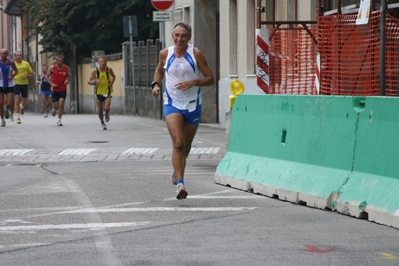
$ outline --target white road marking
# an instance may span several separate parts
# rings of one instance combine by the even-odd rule
[[[31,231],[48,230],[52,230],[59,229],[57,230],[78,229],[103,230],[105,228],[117,228],[124,227],[141,226],[149,224],[151,222],[130,222],[128,223],[99,223],[77,224],[69,224],[51,225],[53,224],[45,225],[39,225],[17,226],[0,226],[0,232],[15,231]]]
[[[190,154],[217,154],[220,149],[220,147],[193,147],[195,148],[191,148]]]
[[[188,196],[188,198],[193,199],[265,199],[265,197],[258,195],[239,196],[207,196],[195,195],[191,195],[193,196]]]
[[[127,150],[125,150],[122,154],[122,155],[126,155],[139,154],[151,154],[155,152],[158,148],[131,148]]]
[[[56,155],[87,155],[91,152],[97,149],[66,149]]]
[[[24,155],[29,152],[33,150],[34,149],[4,149],[0,150],[0,156],[10,156]]]
[[[66,149],[58,153],[57,155],[62,156],[68,156],[81,155],[83,156],[89,154],[97,148],[88,148],[86,149]],[[129,148],[121,153],[121,155],[146,154],[152,154],[156,152],[159,148]],[[0,152],[0,156],[23,156],[35,149],[2,149]],[[195,147],[191,149],[190,154],[217,154],[221,147]]]
[[[97,213],[88,213],[90,214],[84,215],[88,225],[96,225],[95,232],[95,245],[98,250],[101,257],[101,261],[104,261],[104,265],[110,265],[121,266],[122,264],[115,251],[113,247],[112,242],[105,228],[108,224],[103,224],[101,219]],[[93,206],[90,200],[83,190],[81,189],[79,185],[72,180],[70,180],[61,176],[66,185],[70,188],[71,191],[75,191],[74,196],[77,202],[78,202],[82,209],[86,208],[93,209]],[[115,226],[121,223],[114,223],[110,224]]]
[[[32,243],[28,244],[19,244],[4,246],[0,246],[0,248],[21,248],[32,247],[36,247],[48,245],[48,243]]]
[[[26,212],[27,210],[32,211],[57,211],[74,210],[80,208],[80,206],[70,206],[66,207],[50,207],[34,208],[30,208],[12,209],[8,209],[0,210],[0,213],[17,212]],[[33,216],[26,216],[29,217],[35,217]]]
[[[97,208],[89,208],[77,210],[61,212],[57,214],[75,213],[73,214],[80,213],[114,213],[119,212],[117,213],[128,212],[229,212],[244,211],[253,210],[257,207],[148,207],[146,208],[109,208],[105,209]]]

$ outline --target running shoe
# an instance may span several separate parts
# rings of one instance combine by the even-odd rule
[[[5,119],[8,119],[10,114],[9,110],[7,109],[9,108],[5,108],[4,111],[4,115]]]
[[[101,122],[101,129],[103,130],[107,130],[106,124],[103,122]]]
[[[188,194],[186,190],[185,189],[184,185],[180,183],[180,184],[177,185],[177,194],[176,198],[179,200],[184,199],[186,199]]]
[[[24,115],[24,108],[21,102],[20,106],[21,110],[21,115]]]
[[[105,112],[105,122],[109,122],[110,118],[110,116],[108,112]]]
[[[17,124],[21,124],[21,119],[19,118],[17,118]]]
[[[51,113],[53,117],[56,115],[56,110],[53,108],[52,107]]]
[[[61,123],[61,119],[58,119],[57,122],[57,126],[63,126],[62,121]]]
[[[175,185],[177,184],[177,178],[175,174],[175,172],[173,172],[171,176],[172,184]]]
[[[48,117],[48,113],[44,113],[44,118],[47,118]]]
[[[3,118],[1,121],[1,127],[5,127],[6,126],[6,122]]]
[[[14,121],[14,117],[12,113],[10,113],[10,121]]]

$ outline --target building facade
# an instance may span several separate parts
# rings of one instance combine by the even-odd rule
[[[14,53],[14,52],[22,49],[22,22],[21,17],[22,19],[23,12],[22,8],[16,6],[16,4],[19,5],[18,0],[0,0],[0,23],[1,21],[0,29],[1,39],[0,43],[2,48],[4,48],[8,50],[10,54]]]
[[[316,20],[318,0],[250,0],[246,1],[238,0],[174,0],[172,6],[168,11],[172,11],[172,21],[160,22],[162,46],[167,47],[174,44],[171,35],[174,24],[181,21],[187,22],[192,26],[193,34],[191,43],[198,47],[205,55],[217,81],[215,85],[203,88],[203,123],[219,123],[221,128],[225,128],[226,112],[229,112],[228,99],[230,94],[229,87],[230,82],[235,79],[239,79],[245,84],[245,93],[255,94],[264,92],[256,85],[256,52],[255,31],[259,25],[259,21]],[[28,14],[24,14],[22,0],[1,0],[3,8],[0,18],[2,22],[2,29],[4,46],[12,52],[20,50],[24,53],[24,59],[32,63],[36,72],[41,70],[37,67],[44,63],[49,63],[46,55],[40,55],[41,48],[38,44],[38,37],[22,27],[22,24],[29,25],[30,19]],[[273,27],[272,25],[262,24],[261,28]],[[86,77],[78,77],[78,80],[83,79]]]

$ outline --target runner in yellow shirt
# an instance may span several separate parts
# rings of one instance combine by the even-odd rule
[[[116,76],[111,68],[107,66],[107,62],[105,58],[101,56],[98,60],[99,67],[92,70],[88,83],[90,85],[96,85],[96,92],[95,94],[98,112],[98,116],[100,120],[102,130],[106,130],[107,128],[105,124],[103,119],[105,118],[105,122],[108,122],[110,119],[109,113],[110,109],[112,94],[113,89],[112,88]],[[104,115],[103,112],[103,103],[104,105]]]
[[[33,75],[33,71],[30,65],[26,60],[22,60],[22,52],[18,51],[14,53],[15,59],[15,65],[18,70],[18,74],[14,78],[15,83],[14,90],[15,110],[17,115],[17,124],[21,124],[20,114],[24,115],[24,108],[26,107],[28,100],[28,92],[29,78]],[[20,100],[22,96],[22,101]]]

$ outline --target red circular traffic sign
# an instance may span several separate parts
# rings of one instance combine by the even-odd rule
[[[160,11],[166,10],[167,9],[171,7],[173,3],[173,0],[151,0],[151,2],[154,8],[155,8]]]

